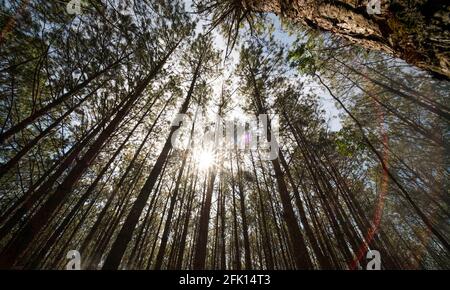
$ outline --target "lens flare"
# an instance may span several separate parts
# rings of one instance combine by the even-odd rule
[[[208,150],[202,150],[198,153],[197,157],[197,161],[200,169],[203,170],[209,169],[213,164],[214,162],[214,154],[212,151]]]

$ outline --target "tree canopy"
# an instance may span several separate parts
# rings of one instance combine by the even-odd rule
[[[395,1],[381,5],[381,13],[369,14],[365,1],[268,1],[222,0],[59,1],[7,0],[0,10],[0,269],[66,269],[71,251],[79,252],[82,269],[367,269],[369,253],[379,252],[382,269],[446,269],[450,268],[449,149],[450,126],[448,50],[448,4],[432,1]]]

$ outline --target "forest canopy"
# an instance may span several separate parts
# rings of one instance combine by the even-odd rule
[[[66,269],[71,254],[78,256],[80,269],[235,269],[368,269],[368,256],[379,255],[381,269],[450,269],[449,124],[450,119],[449,20],[450,6],[442,1],[381,1],[380,11],[367,6],[374,1],[140,0],[69,0],[65,1],[7,0],[1,4],[0,15],[0,269]]]

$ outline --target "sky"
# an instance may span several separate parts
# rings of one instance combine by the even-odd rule
[[[316,82],[312,78],[308,77],[299,79],[306,82],[304,84],[304,89],[313,93],[319,97],[319,102],[323,110],[325,111],[324,116],[330,131],[339,131],[342,127],[339,115],[342,111],[337,108],[334,100],[320,83]],[[285,31],[283,29],[279,17],[274,14],[269,14],[268,16],[269,20],[273,22],[275,30],[273,34],[274,38],[288,47],[291,46],[296,39],[297,35],[290,35]],[[224,75],[228,75],[232,73],[233,69],[239,58],[239,50],[240,45],[236,44],[229,57],[229,63],[227,67],[232,68],[224,72]],[[214,42],[217,48],[223,51],[223,55],[225,55],[226,46],[226,42],[222,36],[218,31],[213,31]],[[216,94],[220,93],[222,78],[220,78],[215,81],[214,88],[214,93]],[[187,10],[193,12],[192,4],[192,0],[184,0]],[[197,32],[203,32],[203,25],[207,25],[206,21],[199,21],[197,28]],[[242,114],[242,110],[236,107],[235,112],[231,112],[231,114],[238,115]]]
[[[320,103],[322,107],[325,111],[325,119],[328,123],[329,127],[331,131],[339,131],[342,127],[339,117],[340,110],[336,107],[334,99],[333,99],[321,84],[317,82],[310,78],[309,77],[305,83],[305,89],[310,90],[316,94],[319,98]],[[275,28],[274,37],[278,40],[285,44],[289,47],[296,39],[296,35],[290,35],[285,31],[283,29],[279,17],[274,14],[270,14],[269,17],[274,24]]]

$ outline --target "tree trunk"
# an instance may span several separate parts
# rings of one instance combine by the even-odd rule
[[[261,219],[263,233],[261,235],[263,240],[262,241],[265,255],[266,265],[266,269],[270,270],[274,270],[274,264],[273,259],[272,250],[270,246],[270,241],[266,218],[266,214],[263,202],[263,197],[261,192],[261,188],[259,182],[252,151],[250,153],[251,161],[256,185],[258,196],[256,199],[259,201],[259,208]]]
[[[232,197],[233,211],[233,233],[235,252],[235,261],[233,270],[241,270],[241,261],[239,242],[238,228],[237,217],[236,202],[235,191],[235,187],[233,174],[231,174]],[[230,152],[230,164],[232,167],[232,156]]]
[[[188,228],[191,217],[191,214],[194,197],[196,184],[197,184],[198,175],[196,173],[194,181],[191,181],[189,188],[190,193],[185,215],[184,220],[183,228],[181,236],[179,248],[176,261],[175,269],[180,270],[182,269],[184,252],[185,252],[186,241],[188,232]]]
[[[96,178],[88,188],[84,194],[79,198],[76,204],[66,216],[63,221],[56,229],[52,234],[45,244],[39,251],[37,255],[35,255],[33,264],[31,268],[35,268],[43,257],[44,257],[54,244],[59,236],[60,236],[69,224],[73,219],[77,213],[92,194],[92,192],[108,170],[110,166],[121,152],[124,147],[135,131],[149,112],[152,107],[153,106],[149,106],[144,113],[136,123],[132,129],[128,134],[125,139],[116,150],[102,169]]]
[[[307,238],[310,243],[314,253],[316,256],[321,269],[332,269],[331,265],[326,258],[322,252],[318,243],[314,235],[314,232],[309,223],[307,218],[306,213],[303,207],[303,203],[300,197],[300,194],[292,176],[288,165],[286,161],[282,152],[280,150],[279,155],[281,163],[284,168],[289,181],[290,181],[294,194],[295,201],[299,212],[301,221],[306,233]]]
[[[31,115],[23,120],[0,135],[0,144],[4,143],[7,139],[24,129],[31,124],[38,118],[44,115],[54,108],[68,100],[72,96],[76,94],[89,85],[93,81],[111,69],[116,66],[123,60],[131,55],[130,53],[112,63],[102,70],[99,71],[91,76],[81,83],[75,86],[74,88],[63,94],[58,98],[46,105],[42,108],[36,111]]]
[[[7,247],[1,254],[1,260],[0,267],[5,268],[10,268],[21,254],[25,251],[30,244],[49,220],[51,216],[58,207],[70,193],[73,187],[96,156],[101,148],[108,138],[114,131],[135,102],[145,89],[150,82],[159,72],[176,47],[170,50],[151,72],[142,80],[131,94],[117,113],[114,118],[101,133],[84,155],[69,173],[62,183],[58,187],[42,207],[27,223],[21,232],[17,235],[15,240],[11,247]]]
[[[84,98],[58,118],[49,126],[31,141],[26,144],[18,153],[4,164],[0,166],[0,178],[12,168],[18,164],[22,157],[26,155],[35,145],[39,143],[40,140],[48,135],[55,128],[68,116],[83,103],[88,98],[96,92],[101,86],[97,86],[96,88],[84,97]]]
[[[250,247],[248,229],[247,216],[245,202],[244,190],[242,182],[241,171],[239,163],[241,162],[236,148],[235,147],[236,156],[237,170],[238,182],[238,186],[240,201],[240,205],[242,224],[243,236],[244,240],[245,270],[252,270],[252,260],[250,251]],[[232,171],[232,165],[231,168]]]
[[[174,133],[181,126],[177,125],[172,127],[161,152],[152,169],[149,176],[140,192],[129,213],[116,239],[104,264],[103,269],[117,269],[125,252],[128,244],[132,237],[133,231],[137,224],[143,209],[161,171],[161,169],[167,158],[172,147],[171,138]],[[192,96],[194,91],[195,84],[198,76],[202,61],[200,59],[194,74],[193,79],[185,100],[181,107],[179,114],[186,114]]]
[[[450,34],[446,28],[450,24],[450,20],[447,16],[450,12],[450,6],[448,1],[436,0],[395,0],[389,1],[381,0],[381,8],[379,12],[375,9],[368,9],[367,1],[344,0],[340,1],[318,0],[242,0],[242,6],[254,12],[272,12],[312,28],[333,33],[367,49],[382,51],[402,59],[413,65],[428,71],[440,78],[450,79]]]
[[[202,207],[201,212],[199,223],[198,237],[197,242],[195,248],[195,253],[193,263],[193,268],[196,270],[204,270],[205,266],[207,247],[208,233],[208,229],[212,199],[212,195],[216,173],[216,169],[214,165],[211,169],[207,186],[206,194],[204,203]]]
[[[11,214],[5,217],[4,223],[0,230],[0,239],[7,235],[21,220],[31,209],[36,207],[50,189],[61,175],[72,163],[78,156],[91,139],[94,138],[106,122],[108,118],[105,118],[88,133],[85,138],[76,143],[71,150],[70,154],[63,158],[56,169],[40,187],[34,186],[28,190],[14,208],[15,209],[8,210]]]
[[[301,269],[312,269],[312,263],[307,250],[306,244],[294,213],[291,201],[279,160],[277,159],[271,160],[277,182],[279,195],[282,203],[283,211],[283,218],[287,225],[289,233],[290,242],[293,248],[296,268]],[[267,114],[266,109],[263,105],[263,101],[258,87],[256,78],[254,74],[253,69],[248,60],[247,61],[254,92],[254,98],[257,109],[257,114]],[[271,129],[270,122],[267,122],[267,141],[272,141],[268,138],[271,134]],[[276,142],[278,140],[271,140]]]

